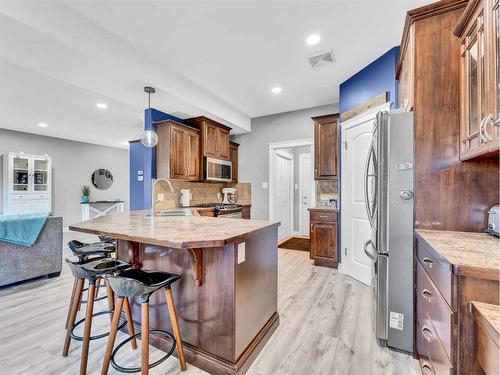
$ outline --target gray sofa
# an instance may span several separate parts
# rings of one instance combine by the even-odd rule
[[[49,217],[46,221],[44,226],[36,242],[32,247],[28,247],[11,244],[4,242],[0,242],[0,286],[22,281],[41,276],[56,277],[61,273],[62,265],[63,217]]]

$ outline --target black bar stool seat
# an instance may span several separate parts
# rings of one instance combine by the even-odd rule
[[[73,240],[68,242],[68,246],[74,255],[78,257],[81,261],[91,256],[109,256],[116,251],[116,246],[112,243],[104,242],[88,243],[84,243],[77,240]]]
[[[180,279],[180,275],[165,272],[149,271],[141,269],[128,269],[113,275],[109,275],[108,279],[114,292],[119,296],[128,297],[141,297],[144,302],[148,301],[151,294],[157,290],[164,288],[169,288],[172,283]]]

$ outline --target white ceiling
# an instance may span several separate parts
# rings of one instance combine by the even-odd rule
[[[204,114],[230,125],[236,133],[250,131],[250,118],[337,102],[339,84],[367,64],[400,42],[406,10],[432,2],[428,0],[241,1],[139,1],[73,1],[9,1],[1,0],[0,8],[0,127],[125,148],[127,140],[137,138],[143,126],[143,111],[147,104],[147,96],[141,89],[148,84],[158,89],[152,100],[152,106],[183,118]],[[307,59],[309,55],[329,49],[333,50],[336,60],[334,65],[311,69]],[[321,43],[308,47],[304,41],[311,32],[321,35]],[[282,94],[274,95],[269,91],[275,84],[284,88]],[[108,103],[108,109],[100,110],[94,105],[98,102]],[[48,123],[48,128],[38,128],[38,122]]]

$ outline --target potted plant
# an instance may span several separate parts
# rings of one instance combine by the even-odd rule
[[[86,185],[84,185],[81,190],[82,192],[82,203],[89,203],[90,199],[90,186]]]

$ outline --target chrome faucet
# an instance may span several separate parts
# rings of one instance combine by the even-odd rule
[[[156,212],[155,208],[156,204],[157,203],[161,201],[156,199],[156,184],[159,182],[166,182],[169,187],[171,193],[175,192],[175,191],[170,180],[166,178],[161,178],[157,179],[152,179],[152,195],[151,200],[152,198],[151,205],[151,216],[155,216]]]

